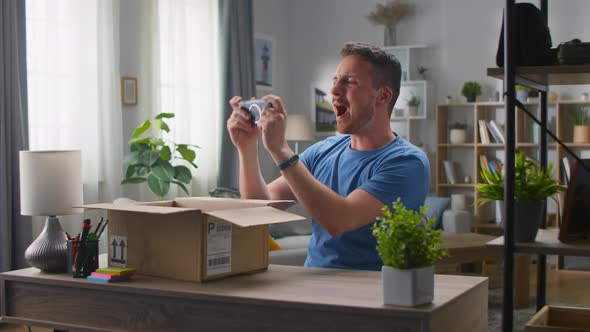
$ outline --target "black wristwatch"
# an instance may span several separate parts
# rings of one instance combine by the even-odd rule
[[[277,165],[277,166],[279,170],[283,170],[295,164],[296,164],[299,159],[299,156],[296,154],[294,155],[288,159],[278,164]]]

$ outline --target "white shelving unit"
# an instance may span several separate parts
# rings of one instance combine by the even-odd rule
[[[390,121],[392,130],[412,141],[411,128],[411,122],[414,120],[423,120],[427,118],[428,102],[428,84],[426,80],[419,79],[418,70],[418,65],[415,61],[417,52],[422,49],[427,48],[427,45],[402,45],[385,47],[384,50],[392,54],[399,60],[402,70],[401,79],[400,94],[394,107]],[[419,97],[420,103],[415,113],[410,113],[407,102],[414,96]]]

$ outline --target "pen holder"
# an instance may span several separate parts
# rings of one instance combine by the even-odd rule
[[[68,258],[68,272],[70,272],[74,278],[85,278],[97,269],[99,264],[98,256],[99,240],[87,240],[85,241],[67,240]]]

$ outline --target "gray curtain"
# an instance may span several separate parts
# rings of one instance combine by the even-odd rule
[[[219,177],[218,186],[238,188],[239,181],[238,160],[237,152],[230,139],[226,129],[226,122],[232,111],[228,103],[231,97],[240,95],[247,99],[256,95],[254,72],[254,53],[252,0],[237,1],[233,0],[220,0],[219,5],[220,21],[222,69],[222,92],[223,130]]]
[[[6,271],[26,266],[24,259],[24,251],[31,241],[32,234],[30,217],[20,216],[19,169],[18,165],[19,151],[28,148],[27,91],[25,20],[25,0],[1,0],[0,5],[0,271]]]

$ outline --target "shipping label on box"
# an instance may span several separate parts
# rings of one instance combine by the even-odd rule
[[[232,224],[215,218],[209,217],[207,225],[207,247],[206,256],[207,262],[206,275],[209,276],[231,272],[232,244]]]

